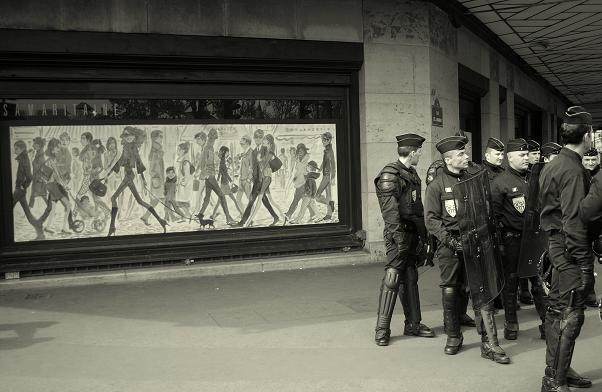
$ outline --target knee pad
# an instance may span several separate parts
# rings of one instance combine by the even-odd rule
[[[390,289],[396,290],[399,288],[400,282],[400,277],[399,272],[397,269],[393,268],[387,268],[385,272],[384,281],[385,286]]]

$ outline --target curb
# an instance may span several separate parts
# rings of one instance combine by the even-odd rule
[[[132,282],[175,279],[194,277],[205,277],[293,270],[369,264],[376,262],[367,250],[358,250],[356,251],[330,253],[322,254],[253,259],[229,262],[203,264],[203,263],[162,267],[118,270],[102,272],[55,275],[0,281],[0,291],[24,289],[51,288]]]

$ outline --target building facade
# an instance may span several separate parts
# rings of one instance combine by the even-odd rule
[[[303,143],[319,166],[324,166],[319,136],[331,132],[336,154],[337,177],[332,180],[332,212],[327,203],[317,203],[324,214],[339,213],[333,220],[314,225],[295,225],[276,230],[266,224],[256,230],[206,234],[198,241],[199,231],[166,240],[175,253],[156,246],[161,232],[140,236],[142,243],[132,247],[132,236],[101,241],[91,234],[86,250],[76,248],[72,238],[47,237],[60,242],[17,242],[16,213],[21,226],[28,225],[21,211],[3,214],[3,271],[105,263],[125,263],[134,256],[150,262],[188,256],[200,259],[223,255],[231,256],[366,247],[374,261],[383,259],[382,220],[372,181],[384,164],[396,159],[395,135],[410,132],[426,137],[418,172],[423,180],[430,162],[439,158],[434,145],[442,138],[464,130],[471,140],[472,159],[479,162],[488,138],[532,138],[542,142],[555,140],[560,117],[569,102],[503,46],[440,2],[422,1],[298,0],[293,2],[232,0],[213,1],[173,0],[141,0],[86,2],[25,0],[17,3],[5,2],[0,5],[1,52],[6,60],[0,83],[11,94],[0,98],[8,105],[2,128],[4,133],[2,156],[12,156],[10,149],[19,135],[40,132],[58,136],[63,133],[49,127],[66,127],[72,138],[85,131],[72,128],[96,125],[105,145],[113,131],[117,140],[125,125],[149,126],[158,124],[166,137],[177,131],[179,138],[171,143],[176,160],[180,142],[188,141],[194,150],[195,130],[186,131],[185,126],[203,125],[203,129],[218,128],[219,139],[239,155],[238,139],[259,127],[274,131],[276,144],[289,149]],[[168,121],[153,112],[137,117],[118,116],[112,98],[127,99],[194,99],[191,110],[200,112],[198,101],[216,101],[206,108],[220,107],[220,115]],[[2,158],[3,188],[13,189],[16,169],[13,159]],[[105,122],[97,123],[71,117],[82,111],[105,114]],[[272,185],[273,195],[285,209],[293,196]],[[287,104],[295,106],[295,114],[270,116],[266,113]],[[63,119],[47,122],[42,112],[63,111]],[[2,200],[5,211],[11,211],[11,194],[4,192]],[[91,248],[105,256],[86,260]],[[255,107],[251,115],[240,115],[246,104]],[[68,195],[74,210],[82,198]],[[71,255],[60,256],[63,247],[72,247]],[[34,113],[27,119],[28,105],[34,105]],[[115,247],[128,250],[115,257]],[[19,118],[13,113],[20,106]],[[32,256],[42,261],[32,263]]]

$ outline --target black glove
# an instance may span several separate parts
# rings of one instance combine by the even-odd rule
[[[420,267],[428,265],[428,245],[422,242],[424,241],[420,240],[419,240],[416,251],[417,259],[417,267]]]
[[[593,272],[593,268],[589,267],[581,267],[581,285],[579,289],[578,290],[582,291],[585,295],[589,294],[594,286],[595,282],[594,274]]]
[[[462,252],[463,250],[462,243],[461,241],[453,237],[449,239],[446,244],[448,247],[456,252]]]

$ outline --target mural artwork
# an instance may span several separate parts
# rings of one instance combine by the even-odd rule
[[[198,231],[330,223],[338,222],[336,174],[336,126],[332,124],[191,124],[187,125],[145,125],[21,126],[11,127],[14,242]]]

